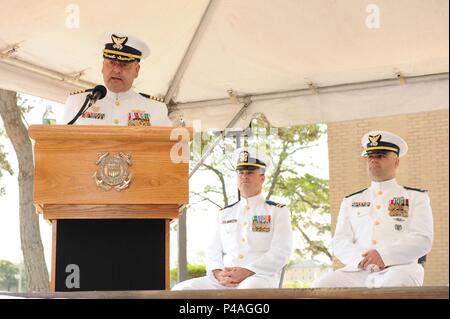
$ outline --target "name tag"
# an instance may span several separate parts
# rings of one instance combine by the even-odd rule
[[[223,220],[222,223],[223,224],[236,223],[237,221],[237,219],[232,219],[230,220]]]
[[[352,207],[369,207],[371,203],[369,202],[352,202]]]

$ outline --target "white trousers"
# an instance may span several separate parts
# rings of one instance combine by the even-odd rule
[[[312,284],[312,288],[326,288],[349,287],[362,287],[373,288],[388,287],[423,286],[424,270],[420,264],[414,263],[412,264],[391,266],[386,269],[379,272],[359,271],[348,271],[340,269],[336,271],[326,274],[318,279]]]
[[[192,290],[215,289],[247,289],[270,288],[277,288],[279,279],[272,277],[260,275],[253,275],[243,280],[238,286],[234,287],[226,287],[220,284],[217,280],[212,273],[206,276],[192,279],[181,282],[174,286],[171,290],[175,291],[178,290]]]

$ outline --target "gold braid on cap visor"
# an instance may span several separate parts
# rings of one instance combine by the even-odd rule
[[[115,58],[125,61],[131,61],[135,59],[140,59],[143,57],[141,56],[123,52],[105,49],[104,48],[103,53],[105,57],[116,59]]]
[[[379,146],[375,147],[371,147],[366,149],[366,153],[367,151],[378,150],[386,150],[390,151],[399,152],[399,149],[394,148],[385,146]]]
[[[237,164],[237,166],[235,167],[249,166],[263,168],[265,169],[267,167],[264,165],[259,164],[247,163],[240,163],[242,164]]]

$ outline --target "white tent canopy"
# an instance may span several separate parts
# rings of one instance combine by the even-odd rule
[[[128,32],[141,38],[150,45],[151,55],[141,62],[141,73],[135,83],[135,90],[165,97],[174,118],[182,117],[189,126],[196,119],[201,120],[201,128],[247,127],[253,113],[263,112],[272,124],[278,126],[311,123],[321,123],[425,111],[448,109],[448,0],[274,0],[148,0],[70,1],[38,0],[3,1],[0,13],[0,87],[57,101],[64,102],[70,91],[90,87],[103,82],[101,73],[102,57],[98,37],[106,32]],[[186,213],[179,218],[179,274],[181,279],[186,279]]]
[[[309,123],[319,123],[433,110],[448,109],[448,0],[379,0],[374,3],[361,0],[332,1],[294,0],[204,0],[98,1],[78,0],[71,6],[65,1],[44,0],[37,2],[18,0],[3,3],[0,13],[0,87],[63,102],[70,91],[102,83],[101,66],[101,48],[97,38],[105,32],[129,32],[145,40],[151,48],[150,56],[141,62],[141,74],[135,82],[136,91],[163,96],[173,104],[174,115],[183,117],[189,125],[196,119],[201,119],[203,128],[224,128],[241,108],[244,101],[252,102],[234,126],[246,127],[253,112],[263,112],[275,126]],[[238,97],[229,99],[229,89]]]

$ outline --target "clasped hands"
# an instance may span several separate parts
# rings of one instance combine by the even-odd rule
[[[362,259],[358,265],[358,267],[371,272],[375,272],[380,271],[386,268],[386,266],[383,261],[383,260],[377,250],[370,250],[362,254],[363,260]]]
[[[226,287],[235,287],[241,283],[246,278],[255,274],[254,272],[245,268],[239,267],[225,267],[225,269],[217,269],[213,270],[213,273],[218,282],[222,285]]]

